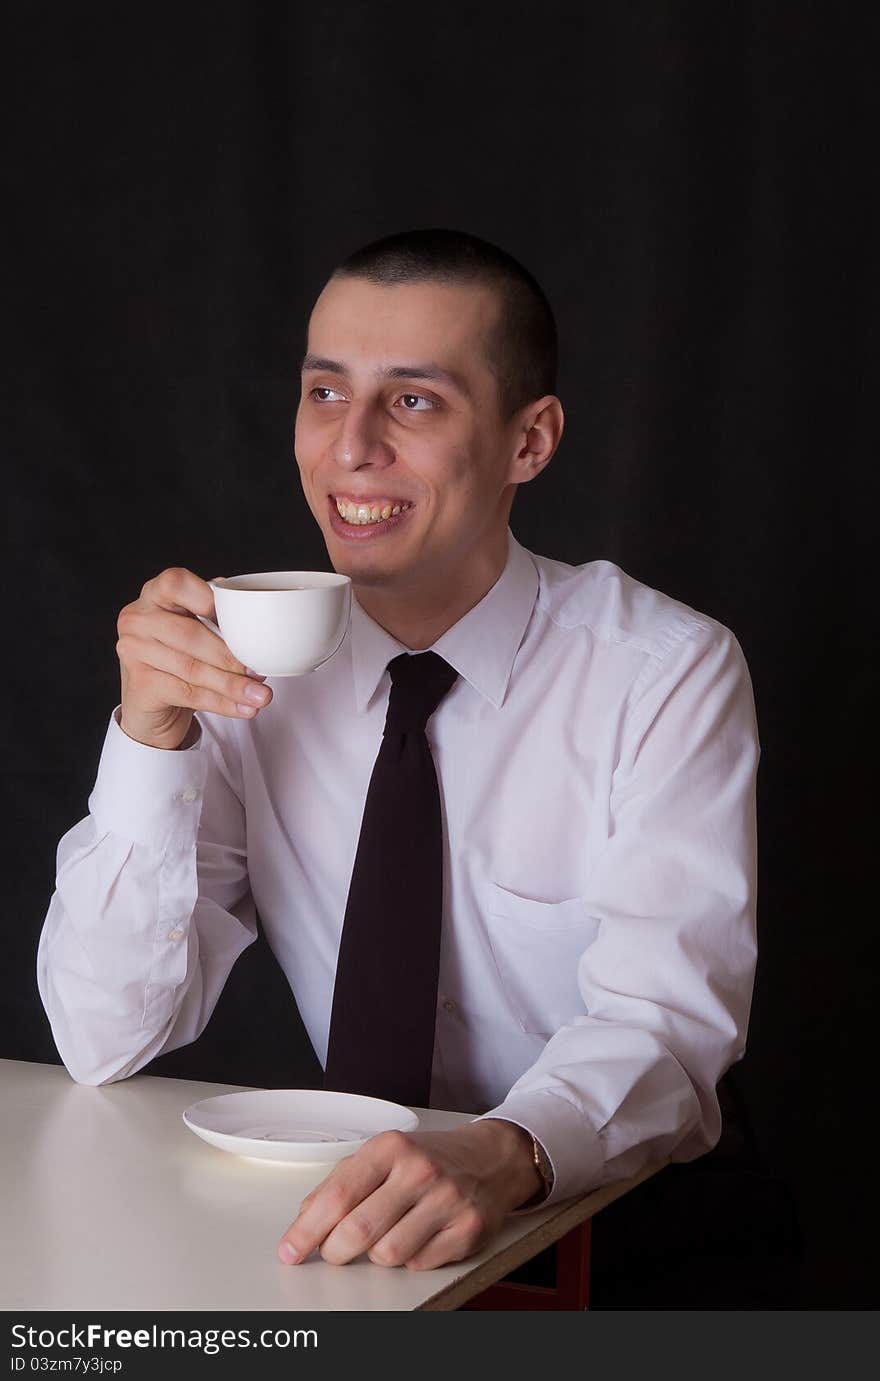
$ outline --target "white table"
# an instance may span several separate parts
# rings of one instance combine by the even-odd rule
[[[198,1310],[283,1311],[453,1310],[645,1178],[653,1171],[566,1203],[510,1219],[488,1248],[464,1262],[422,1272],[376,1266],[366,1256],[344,1266],[332,1266],[316,1256],[297,1267],[284,1267],[276,1258],[276,1245],[306,1193],[327,1173],[327,1168],[262,1164],[217,1150],[190,1133],[181,1119],[184,1108],[202,1098],[240,1089],[235,1086],[139,1075],[100,1088],[76,1084],[62,1066],[0,1060],[2,1218],[4,1247],[0,1261],[0,1310],[47,1311]],[[471,1119],[465,1114],[416,1109],[424,1129],[449,1128]]]

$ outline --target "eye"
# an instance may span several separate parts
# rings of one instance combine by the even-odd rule
[[[404,406],[404,410],[412,412],[435,410],[437,406],[435,402],[421,395],[409,393],[399,396]],[[319,403],[338,401],[344,396],[328,386],[315,386],[309,391],[309,396]]]

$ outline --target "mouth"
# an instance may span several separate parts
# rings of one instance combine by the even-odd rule
[[[339,536],[345,539],[358,541],[369,540],[386,534],[406,520],[414,505],[409,501],[391,497],[381,497],[368,500],[357,500],[342,494],[328,494],[328,505],[332,530]]]

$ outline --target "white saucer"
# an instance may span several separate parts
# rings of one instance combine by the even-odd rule
[[[266,1161],[302,1164],[329,1164],[356,1152],[369,1137],[386,1130],[415,1131],[419,1117],[403,1105],[366,1096],[323,1090],[256,1090],[209,1097],[190,1106],[183,1113],[184,1124],[199,1137],[222,1150]]]

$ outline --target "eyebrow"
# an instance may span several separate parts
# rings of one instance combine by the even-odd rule
[[[377,377],[388,379],[419,379],[446,383],[467,397],[471,398],[471,391],[464,377],[457,372],[443,367],[433,362],[425,362],[420,364],[390,366],[376,371]],[[350,379],[350,373],[344,363],[308,353],[303,359],[300,372],[311,372],[324,371],[334,373]]]

